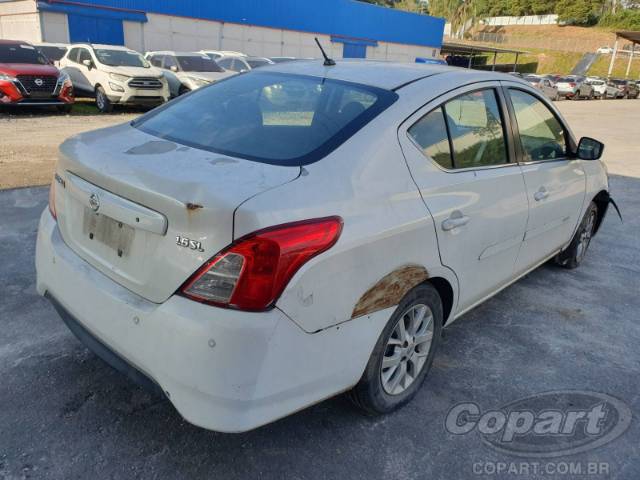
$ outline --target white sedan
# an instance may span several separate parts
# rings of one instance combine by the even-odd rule
[[[235,432],[250,430],[345,391],[367,412],[386,413],[403,405],[416,394],[431,367],[443,327],[549,259],[567,268],[578,267],[611,202],[600,142],[586,137],[578,141],[551,102],[526,82],[508,75],[439,66],[347,61],[324,67],[321,61],[301,61],[270,66],[222,81],[147,113],[134,122],[75,136],[61,146],[48,206],[40,220],[36,256],[38,291],[50,299],[71,330],[100,356],[136,380],[162,391],[188,422],[216,431]],[[563,273],[557,270],[557,288],[561,288]]]

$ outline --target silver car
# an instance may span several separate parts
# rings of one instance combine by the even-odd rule
[[[559,95],[569,99],[592,99],[596,96],[593,87],[587,83],[584,77],[575,76],[561,77],[556,83]]]
[[[560,99],[558,89],[548,78],[536,75],[528,75],[523,78],[528,82],[534,87],[542,92],[546,96],[552,100],[556,101]]]

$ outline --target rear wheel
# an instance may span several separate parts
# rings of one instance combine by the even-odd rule
[[[100,85],[96,89],[96,105],[98,109],[101,113],[110,113],[113,109],[113,105],[108,98],[104,90]]]
[[[408,293],[398,306],[378,339],[361,380],[349,394],[353,402],[369,414],[381,414],[393,411],[410,401],[416,394],[430,369],[440,337],[443,319],[441,299],[433,286],[425,284],[416,287]]]
[[[572,269],[576,268],[581,264],[585,257],[592,237],[594,233],[597,219],[597,207],[595,203],[591,202],[578,229],[575,234],[568,248],[556,256],[555,261],[557,264],[565,268]]]

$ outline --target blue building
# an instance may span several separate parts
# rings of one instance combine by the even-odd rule
[[[325,0],[319,1],[291,0],[10,0],[0,2],[0,38],[11,38],[37,42],[88,42],[126,45],[141,52],[153,50],[233,50],[261,56],[284,56],[317,57],[318,52],[313,40],[316,35],[333,56],[408,61],[413,62],[416,57],[426,58],[437,57],[441,46],[444,26],[443,19],[386,8],[351,0]]]

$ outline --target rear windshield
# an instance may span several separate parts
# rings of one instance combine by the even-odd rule
[[[541,80],[541,78],[539,77],[530,76],[526,76],[525,79],[531,83],[539,83]]]
[[[150,67],[149,63],[138,53],[133,51],[121,50],[97,49],[96,48],[95,53],[100,63],[109,66],[141,67],[148,68]]]
[[[275,165],[300,166],[315,162],[331,152],[399,98],[394,92],[369,86],[317,77],[267,72],[253,71],[235,76],[198,90],[140,117],[131,124],[152,135],[205,150]]]
[[[48,60],[33,46],[26,44],[0,44],[0,63],[29,64],[48,64]]]
[[[176,56],[177,60],[182,70],[186,72],[223,72],[224,70],[212,59],[206,56],[197,56]]]
[[[612,82],[613,83],[616,85],[625,85],[627,83],[626,80],[623,80],[613,79]]]
[[[58,61],[66,54],[67,50],[65,47],[51,46],[38,46],[37,48],[44,56],[53,61]]]
[[[570,83],[578,81],[576,80],[578,79],[567,77],[563,77],[565,78],[560,78],[558,81],[558,83]]]

